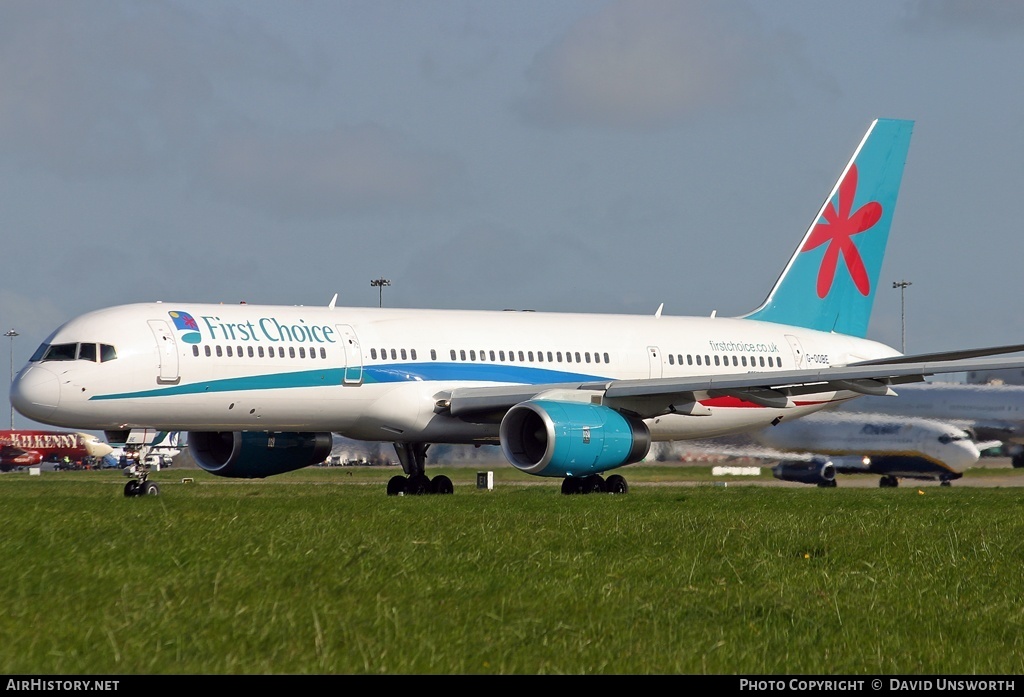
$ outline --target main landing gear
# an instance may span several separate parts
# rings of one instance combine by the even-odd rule
[[[604,493],[623,494],[628,493],[628,484],[622,475],[612,475],[605,479],[596,473],[585,477],[566,477],[562,482],[561,493],[565,495],[574,494]]]
[[[159,495],[159,488],[156,483],[148,480],[149,472],[149,466],[138,463],[134,463],[124,468],[124,474],[128,477],[134,477],[138,478],[127,482],[124,488],[124,497],[145,496],[155,496]]]
[[[450,494],[454,491],[452,481],[447,476],[439,475],[431,479],[425,473],[425,462],[426,454],[429,444],[421,443],[393,443],[406,476],[396,475],[389,480],[386,493],[390,496],[402,495],[439,494]]]

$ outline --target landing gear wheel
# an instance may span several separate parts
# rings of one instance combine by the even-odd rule
[[[835,479],[827,481],[818,483],[817,486],[821,488],[834,488],[838,485]]]
[[[431,484],[430,479],[425,475],[420,474],[409,477],[406,492],[407,494],[418,495],[429,493],[431,492]]]
[[[140,483],[134,480],[126,483],[124,489],[124,497],[132,497],[137,496],[141,493],[140,490]]]
[[[620,475],[615,474],[608,477],[605,483],[606,491],[613,494],[623,494],[628,493],[628,485],[625,479]]]
[[[606,491],[605,480],[600,475],[594,474],[588,476],[583,479],[583,493],[602,493]]]
[[[452,494],[454,490],[452,481],[446,475],[441,475],[434,477],[431,481],[431,493],[440,494]]]
[[[399,475],[394,475],[389,481],[387,485],[387,496],[393,496],[404,495],[407,489],[408,480],[405,476]]]
[[[883,488],[894,488],[898,487],[899,482],[897,478],[892,476],[883,476],[879,482],[879,486]]]
[[[950,487],[952,483],[948,480],[943,480],[940,482],[940,486],[945,487]]]
[[[139,489],[139,495],[152,496],[159,496],[159,489],[158,485],[154,482],[146,481]]]
[[[561,493],[564,495],[578,494],[583,493],[583,480],[577,477],[566,477],[563,481],[561,487]]]

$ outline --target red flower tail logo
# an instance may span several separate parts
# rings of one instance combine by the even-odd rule
[[[840,254],[844,257],[847,269],[858,291],[866,297],[870,291],[870,280],[862,259],[852,237],[873,227],[881,218],[883,211],[881,204],[875,201],[868,202],[851,215],[850,211],[856,194],[858,175],[856,165],[852,165],[847,175],[840,184],[838,199],[838,211],[831,201],[823,213],[825,221],[816,224],[802,251],[808,251],[828,242],[818,273],[816,290],[819,298],[824,298],[829,292],[835,277]]]

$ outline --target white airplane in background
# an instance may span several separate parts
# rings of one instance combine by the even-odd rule
[[[880,474],[880,487],[897,487],[900,479],[938,480],[944,487],[963,476],[964,470],[976,464],[980,457],[980,449],[967,432],[949,424],[927,419],[866,414],[852,414],[825,411],[756,432],[752,437],[760,444],[778,450],[805,454],[805,459],[782,459],[772,470],[776,479],[836,487],[835,474]]]
[[[653,442],[705,438],[760,429],[865,394],[891,394],[893,386],[941,373],[1024,365],[1022,359],[967,360],[1024,350],[1024,344],[906,357],[887,345],[865,338],[912,131],[911,121],[880,119],[872,123],[761,307],[742,317],[674,317],[561,313],[364,308],[200,304],[187,302],[133,304],[97,310],[69,321],[48,336],[13,381],[10,400],[20,413],[38,422],[114,432],[141,427],[186,432],[190,453],[201,468],[224,477],[261,478],[322,462],[330,452],[333,433],[357,440],[393,442],[405,472],[388,482],[387,494],[452,493],[451,479],[424,472],[429,444],[499,444],[510,464],[531,475],[562,478],[562,493],[628,490],[624,477],[606,472],[642,460]]]
[[[843,412],[915,417],[943,421],[965,429],[980,441],[998,440],[1010,445],[1012,463],[1015,468],[1024,467],[1024,385],[936,383],[925,382],[901,387],[897,399],[867,398],[839,406]]]

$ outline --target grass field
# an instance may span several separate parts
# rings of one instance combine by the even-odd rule
[[[261,481],[242,482],[215,478],[197,470],[166,470],[153,476],[163,489],[159,497],[123,498],[120,471],[0,475],[3,599],[0,617],[0,672],[8,674],[115,675],[180,674],[1024,674],[1024,488],[850,488],[711,486],[710,468],[632,467],[625,470],[632,487],[629,495],[562,496],[556,480],[536,480],[507,467],[495,469],[495,489],[477,490],[474,468],[431,469],[451,476],[457,488],[453,496],[386,497],[383,488],[392,468],[313,468]]]

